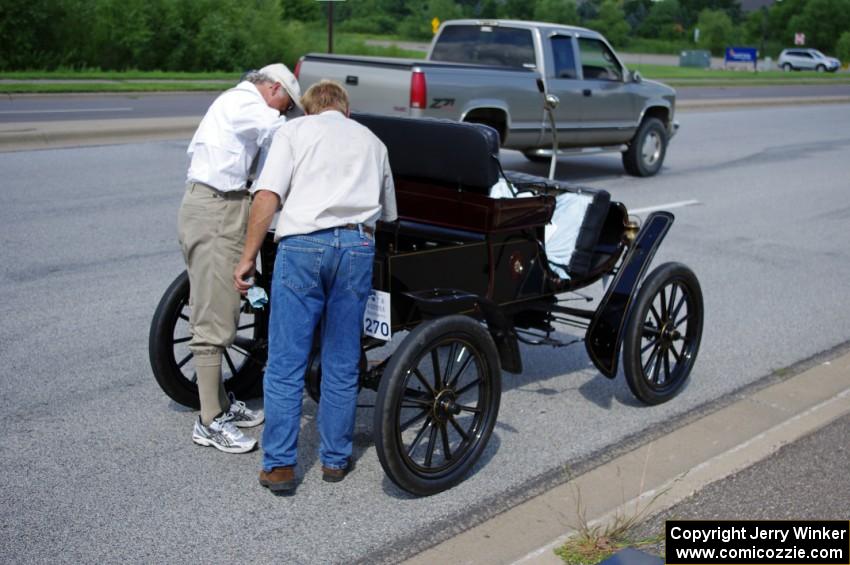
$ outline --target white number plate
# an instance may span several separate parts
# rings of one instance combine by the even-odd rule
[[[387,341],[391,340],[390,293],[373,289],[367,301],[363,322],[364,333],[368,336]]]

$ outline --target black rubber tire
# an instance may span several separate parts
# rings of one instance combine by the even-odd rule
[[[704,309],[701,287],[694,273],[686,265],[671,262],[663,264],[651,272],[641,286],[630,313],[624,337],[623,350],[623,363],[625,378],[632,393],[641,401],[650,405],[666,402],[677,394],[689,376],[697,357],[702,333]]]
[[[816,66],[816,72],[822,73],[826,71],[826,69],[825,65],[820,64]]]
[[[188,323],[188,306],[190,289],[188,273],[184,271],[170,284],[160,301],[152,320],[149,336],[149,354],[152,371],[157,382],[162,389],[173,401],[188,407],[199,408],[198,388],[193,380],[194,370],[187,344],[189,334]],[[233,346],[227,349],[222,369],[226,390],[233,392],[238,399],[250,398],[262,393],[262,379],[267,357],[267,339],[268,325],[267,310],[251,311],[243,299],[243,318],[253,316],[252,326],[247,319],[239,321],[242,327]]]
[[[626,151],[622,153],[623,166],[630,175],[642,177],[653,176],[659,172],[663,164],[669,139],[667,131],[662,121],[656,118],[649,117],[644,120],[633,137]],[[657,151],[652,151],[651,159],[644,156],[644,146],[648,143],[658,143]]]
[[[783,71],[788,72],[792,71],[793,70],[793,66],[789,63],[784,63],[782,66]]]
[[[485,448],[497,419],[501,390],[501,374],[496,347],[488,331],[472,318],[460,314],[423,322],[408,335],[393,354],[379,384],[374,417],[375,442],[379,459],[388,477],[402,489],[415,495],[426,496],[441,492],[462,481]],[[426,433],[429,437],[424,452],[421,448]]]

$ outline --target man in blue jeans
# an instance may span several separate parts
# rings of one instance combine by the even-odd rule
[[[350,119],[348,96],[341,84],[323,80],[309,88],[301,100],[307,116],[288,122],[275,133],[265,166],[256,184],[244,251],[234,273],[234,286],[244,294],[250,287],[257,254],[276,210],[282,209],[274,232],[278,248],[272,283],[269,355],[264,382],[266,422],[262,438],[263,464],[259,483],[276,493],[292,493],[296,486],[295,466],[305,372],[317,322],[321,322],[321,355],[322,377],[318,419],[323,480],[340,482],[350,470],[361,351],[362,320],[371,285],[376,220],[394,221],[397,217],[393,182],[386,147],[369,129]]]

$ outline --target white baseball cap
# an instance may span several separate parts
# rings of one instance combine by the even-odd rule
[[[300,100],[301,96],[301,91],[297,80],[293,74],[284,64],[277,63],[268,65],[260,69],[259,72],[266,75],[271,78],[276,82],[280,83],[293,102],[299,109],[303,111],[303,107]]]

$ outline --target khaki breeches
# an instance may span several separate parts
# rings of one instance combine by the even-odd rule
[[[235,336],[241,301],[240,295],[233,285],[233,273],[240,258],[244,246],[250,203],[247,193],[220,193],[205,185],[197,183],[189,183],[179,212],[178,227],[180,245],[187,265],[190,283],[190,324],[193,336],[188,345],[196,356],[216,355],[232,344]]]

